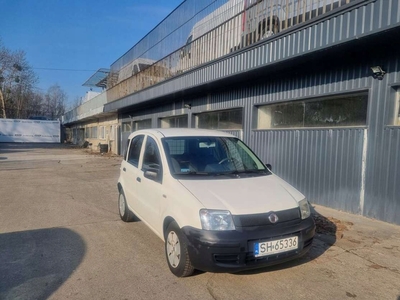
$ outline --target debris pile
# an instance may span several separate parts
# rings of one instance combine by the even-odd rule
[[[336,238],[340,239],[344,236],[343,232],[348,230],[347,226],[351,226],[354,224],[351,222],[342,221],[332,217],[325,217],[319,214],[316,213],[312,215],[316,224],[316,233],[321,234],[327,235],[336,236]]]

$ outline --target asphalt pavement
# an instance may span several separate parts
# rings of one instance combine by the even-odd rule
[[[310,252],[299,260],[272,267],[234,274],[197,272],[191,277],[180,279],[171,274],[165,260],[163,242],[141,222],[125,223],[119,219],[117,204],[118,191],[116,187],[121,157],[88,152],[70,145],[26,144],[0,144],[0,299],[236,299],[387,299],[400,300],[400,226],[390,224],[314,205],[314,217],[317,223],[317,234]]]

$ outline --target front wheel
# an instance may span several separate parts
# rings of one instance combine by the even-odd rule
[[[188,252],[187,245],[187,241],[185,236],[180,229],[175,221],[170,223],[167,229],[165,236],[165,249],[168,265],[171,271],[175,276],[180,277],[186,277],[192,275],[194,269],[191,263]]]

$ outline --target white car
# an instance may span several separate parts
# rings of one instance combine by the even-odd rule
[[[310,249],[315,231],[315,223],[311,216],[309,202],[300,192],[271,172],[252,151],[239,139],[229,134],[217,131],[179,128],[180,129],[153,129],[136,131],[129,136],[128,148],[122,164],[118,183],[119,197],[118,204],[121,219],[126,222],[134,220],[135,215],[165,242],[165,251],[168,265],[172,273],[179,277],[190,276],[195,269],[214,272],[234,272],[276,264],[302,256]]]

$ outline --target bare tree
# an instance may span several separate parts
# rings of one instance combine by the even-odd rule
[[[46,93],[39,93],[34,91],[34,85],[38,82],[38,78],[28,63],[24,51],[11,51],[5,47],[0,38],[0,117],[7,118],[16,118],[45,117],[53,119],[59,118],[65,113],[66,107],[67,95],[58,84],[51,86]]]
[[[37,116],[44,117],[44,113],[43,113],[45,106],[45,99],[44,94],[41,93],[31,92],[31,94],[26,96],[30,97],[28,102],[27,102],[25,107],[26,111],[26,118],[39,117]]]
[[[66,94],[61,88],[58,84],[56,84],[50,87],[45,95],[45,111],[47,116],[52,119],[55,119],[60,117],[65,113],[66,109],[66,104],[67,96]]]
[[[82,103],[82,97],[77,96],[73,102],[69,105],[70,106],[66,109],[71,110],[81,105],[82,105],[83,101]]]
[[[11,51],[3,46],[0,39],[0,103],[2,107],[2,117],[4,118],[8,117],[15,118],[27,118],[27,113],[26,106],[28,105],[34,84],[39,80],[29,65],[25,57],[25,53],[22,51]]]

